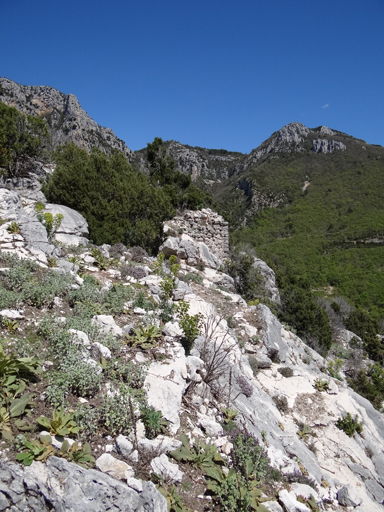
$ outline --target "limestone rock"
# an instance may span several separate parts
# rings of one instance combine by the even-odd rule
[[[355,489],[354,489],[350,486],[343,486],[337,493],[337,499],[339,503],[343,506],[347,507],[351,506],[352,507],[356,507],[362,503],[362,501],[358,496],[356,493]]]
[[[64,512],[83,511],[102,512],[112,509],[117,512],[141,512],[145,510],[149,512],[167,512],[167,504],[165,499],[157,490],[151,482],[142,482],[142,493],[113,478],[96,470],[87,470],[62,458],[52,456],[44,463],[34,461],[31,466],[27,467],[7,462],[0,462],[0,488],[1,506],[11,507],[12,512],[47,512],[51,511]]]
[[[313,141],[312,151],[316,152],[317,153],[322,153],[324,154],[331,153],[335,150],[344,151],[346,150],[346,145],[341,142],[333,140],[321,139],[317,139]]]
[[[104,473],[106,473],[112,477],[117,479],[122,480],[126,479],[126,473],[133,469],[129,465],[124,462],[117,459],[108,453],[103,453],[96,461],[96,467]]]
[[[280,491],[279,494],[279,500],[283,505],[286,511],[289,512],[310,512],[310,510],[307,506],[300,502],[295,499],[292,495],[288,493],[288,491],[284,489],[284,490]]]
[[[181,481],[184,473],[180,471],[178,465],[169,461],[168,457],[164,454],[163,454],[153,459],[150,465],[154,473],[161,476],[165,482],[170,483],[175,483]]]
[[[275,303],[280,304],[280,296],[279,291],[276,284],[276,280],[274,271],[268,266],[266,262],[258,258],[254,257],[253,267],[259,270],[263,278],[264,283],[264,287],[267,292],[270,299]]]
[[[116,438],[115,443],[116,449],[118,453],[125,457],[126,457],[132,453],[133,449],[133,445],[126,436],[120,435]]]
[[[91,321],[99,325],[104,332],[113,334],[115,336],[122,336],[122,328],[118,327],[113,318],[111,315],[95,315]]]
[[[271,312],[268,307],[262,304],[258,304],[256,308],[257,314],[258,312],[259,321],[263,328],[262,340],[268,357],[274,361],[285,362],[288,356],[288,346],[281,336],[281,324]]]
[[[164,435],[160,435],[151,440],[144,437],[138,441],[138,443],[141,452],[145,452],[151,454],[159,455],[164,453],[168,453],[177,449],[182,445],[181,441]]]
[[[60,143],[73,142],[78,146],[90,152],[93,147],[98,147],[101,151],[109,153],[114,149],[120,150],[130,161],[133,154],[123,141],[117,137],[111,129],[100,126],[82,109],[76,97],[72,94],[64,94],[50,86],[24,86],[6,78],[0,78],[0,101],[16,108],[25,114],[39,116],[48,116],[48,129],[50,133],[52,146],[56,148]]]

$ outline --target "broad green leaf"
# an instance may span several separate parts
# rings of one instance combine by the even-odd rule
[[[37,423],[46,428],[49,429],[51,428],[51,424],[50,420],[46,417],[44,416],[42,416],[36,419]]]
[[[19,416],[24,413],[26,407],[31,400],[31,395],[28,393],[19,398],[14,400],[11,405],[10,408],[10,413],[11,417],[15,417]]]

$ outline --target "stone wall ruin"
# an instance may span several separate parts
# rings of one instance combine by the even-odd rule
[[[223,217],[207,208],[199,211],[194,211],[188,210],[164,224],[164,232],[173,236],[187,235],[192,238],[195,242],[203,242],[208,246],[209,250],[223,260],[229,256],[228,222],[224,221]]]

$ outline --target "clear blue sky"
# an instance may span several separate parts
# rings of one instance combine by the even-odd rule
[[[0,75],[28,85],[48,85],[77,96],[83,108],[100,124],[109,127],[133,149],[140,149],[157,136],[192,145],[248,152],[284,125],[292,121],[302,122],[309,127],[326,125],[374,143],[384,145],[384,0],[334,0],[330,1],[286,0],[193,0],[135,0],[65,0],[0,0],[1,28]]]

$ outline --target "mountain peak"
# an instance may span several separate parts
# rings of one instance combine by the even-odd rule
[[[50,134],[53,149],[66,142],[73,142],[78,146],[90,152],[93,147],[97,147],[108,154],[113,149],[119,150],[130,160],[133,154],[123,141],[118,138],[110,128],[102,127],[83,110],[76,96],[72,94],[65,94],[50,86],[27,86],[21,85],[9,79],[0,77],[0,101],[16,109],[25,114],[38,116],[46,120]]]

